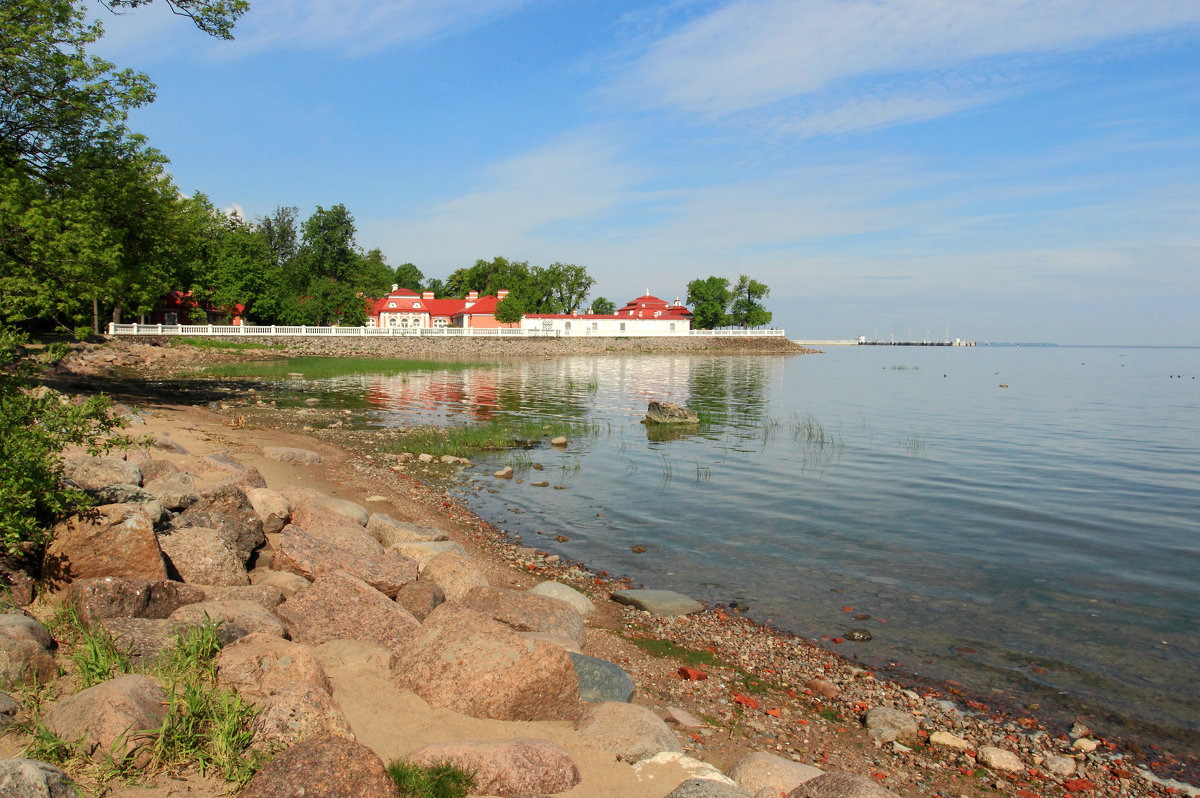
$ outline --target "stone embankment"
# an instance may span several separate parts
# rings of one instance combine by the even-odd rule
[[[103,345],[78,345],[61,368],[78,373],[95,373],[96,369],[121,367],[148,368],[179,363],[181,350],[200,356],[185,358],[193,369],[199,364],[246,359],[277,358],[287,356],[346,357],[374,357],[394,359],[419,359],[481,362],[592,354],[635,354],[693,352],[699,354],[802,354],[815,352],[781,337],[577,338],[499,338],[413,337],[409,338],[361,337],[328,338],[318,337],[236,337],[227,340],[262,348],[237,351],[214,347],[198,350],[171,336],[114,337]]]

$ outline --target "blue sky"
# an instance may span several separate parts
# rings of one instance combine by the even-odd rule
[[[497,254],[542,265],[557,261],[586,265],[598,281],[593,293],[621,302],[647,291],[672,300],[696,277],[752,275],[772,288],[767,305],[791,337],[962,337],[985,341],[1200,345],[1200,2],[1193,0],[683,0],[253,0],[233,43],[210,40],[158,4],[121,18],[100,11],[108,33],[99,51],[119,64],[147,71],[158,86],[158,102],[135,112],[131,123],[169,157],[178,186],[255,217],[295,204],[304,218],[318,205],[346,204],[356,218],[360,246],[381,248],[392,265],[412,261],[431,277]]]

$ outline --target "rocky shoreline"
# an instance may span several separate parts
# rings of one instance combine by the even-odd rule
[[[141,524],[141,559],[153,572],[69,576],[51,601],[73,600],[118,637],[151,647],[212,610],[224,619],[229,639],[221,659],[259,664],[225,667],[226,682],[263,707],[260,743],[287,748],[242,794],[286,794],[275,778],[327,778],[322,766],[377,772],[377,759],[450,757],[490,775],[485,794],[797,796],[972,795],[1166,795],[1189,791],[1184,784],[1159,784],[1127,751],[1081,727],[1047,730],[1035,717],[1008,717],[959,695],[904,688],[809,642],[758,627],[724,608],[665,608],[643,603],[626,582],[520,545],[399,465],[304,435],[246,426],[242,413],[153,404],[134,417],[155,443],[128,457],[141,479],[93,486],[104,498],[124,500],[101,511],[106,519],[156,515],[160,523]],[[71,688],[69,657],[35,629],[39,653],[23,646],[45,671],[47,656],[68,672],[58,685]],[[178,772],[190,795],[223,794],[224,786]],[[128,611],[130,594],[169,596],[153,610]],[[260,664],[282,658],[308,664],[281,677]],[[117,795],[183,795],[153,783]],[[0,739],[0,755],[14,756],[24,742],[14,733]],[[33,605],[11,616],[46,618],[52,605]],[[369,794],[376,785],[337,788]]]

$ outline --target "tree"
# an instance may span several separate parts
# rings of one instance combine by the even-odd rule
[[[763,326],[771,321],[773,314],[763,308],[761,300],[769,296],[769,288],[764,284],[750,278],[746,275],[740,275],[739,280],[733,291],[733,297],[730,316],[730,323],[746,328]]]
[[[109,400],[102,395],[92,396],[81,404],[60,401],[60,396],[51,391],[37,391],[32,378],[36,371],[54,363],[66,353],[65,345],[54,345],[39,362],[23,355],[24,337],[7,328],[0,328],[0,508],[0,548],[13,555],[27,554],[27,546],[40,547],[49,541],[54,524],[64,516],[91,503],[86,494],[63,483],[61,451],[66,445],[83,445],[90,453],[99,453],[130,442],[116,434],[124,423],[108,413]]]
[[[686,303],[693,308],[692,326],[699,329],[713,329],[731,324],[728,310],[732,297],[729,287],[729,279],[711,276],[706,279],[696,279],[688,283],[688,291]]]
[[[435,298],[445,298],[451,295],[448,291],[443,281],[437,278],[430,278],[423,286],[424,291],[433,293]]]
[[[299,247],[299,239],[297,228],[298,207],[294,206],[278,206],[272,215],[258,219],[257,226],[273,254],[276,265],[283,267],[298,255]]]
[[[328,209],[319,206],[303,225],[303,241],[299,255],[309,276],[315,278],[324,276],[336,282],[351,278],[358,263],[356,248],[354,219],[344,205],[339,203]]]
[[[592,313],[603,315],[611,315],[615,313],[616,309],[616,304],[604,297],[597,297],[591,304],[591,309]]]
[[[415,292],[421,292],[424,276],[420,270],[412,263],[405,263],[396,267],[393,275],[395,284],[402,288],[406,288]]]
[[[525,314],[525,309],[519,297],[510,294],[509,296],[499,302],[494,313],[496,320],[502,323],[516,323],[520,321]]]
[[[248,0],[166,0],[166,4],[174,14],[189,17],[199,29],[215,37],[232,40],[232,29],[238,18],[250,8]],[[102,4],[117,14],[120,8],[134,8],[151,4],[154,0],[101,0]]]
[[[558,308],[564,313],[573,313],[583,302],[595,281],[588,273],[585,267],[556,262],[543,269],[535,269],[535,277],[545,285]]]
[[[362,292],[368,296],[375,297],[383,296],[389,291],[393,283],[394,271],[387,265],[386,260],[380,249],[376,248],[371,250],[361,257],[359,267],[356,274],[352,275],[349,280],[355,289]]]

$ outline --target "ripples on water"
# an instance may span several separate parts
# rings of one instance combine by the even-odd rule
[[[453,488],[482,514],[531,543],[646,584],[677,589],[712,602],[746,601],[757,618],[806,636],[839,635],[852,626],[869,628],[873,642],[841,645],[842,653],[933,677],[951,677],[1030,702],[1039,685],[1092,708],[1179,730],[1200,731],[1200,386],[1200,350],[849,347],[814,356],[717,357],[680,355],[566,358],[475,369],[331,378],[323,386],[364,397],[371,424],[460,423],[508,415],[598,421],[599,434],[572,441],[567,450],[540,449],[529,453],[562,492],[490,480],[491,462],[475,470],[477,483]],[[690,434],[660,436],[638,423],[650,399],[673,400],[700,410],[707,424]],[[854,622],[843,605],[873,617]],[[953,652],[962,646],[979,651],[966,658]]]

